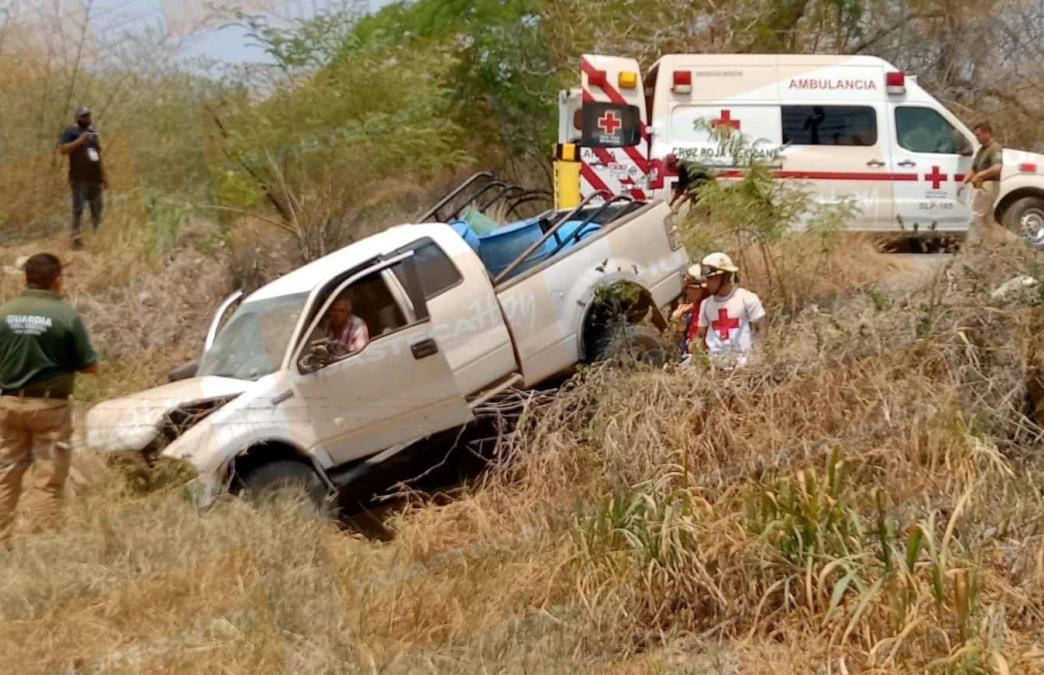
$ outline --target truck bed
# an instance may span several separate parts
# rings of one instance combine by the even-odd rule
[[[526,386],[533,386],[577,364],[583,358],[582,335],[584,320],[599,289],[621,283],[634,284],[649,292],[658,306],[666,304],[681,292],[680,278],[688,259],[682,247],[673,248],[665,221],[670,211],[664,202],[627,202],[604,207],[592,206],[569,214],[557,231],[540,243],[561,212],[548,212],[537,217],[506,225],[479,237],[478,252],[495,283],[495,291],[511,333]],[[535,246],[530,255],[520,259],[521,254]]]
[[[552,227],[560,212],[548,211],[534,217],[505,224],[494,229],[480,230],[465,220],[457,220],[450,225],[472,248],[479,256],[491,276],[501,285],[548,260],[567,254],[583,241],[597,236],[605,226],[640,208],[642,204],[629,202],[612,205],[604,209],[594,206],[579,211],[572,217],[535,251],[503,278],[499,278],[512,262],[524,253],[528,247],[538,242]]]

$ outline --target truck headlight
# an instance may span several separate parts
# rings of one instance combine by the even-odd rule
[[[157,437],[144,451],[147,456],[158,456],[164,448],[177,440],[183,434],[235,398],[234,396],[190,404],[182,405],[167,412],[160,424]]]
[[[683,241],[680,231],[675,223],[673,214],[668,214],[664,219],[664,226],[670,248],[674,251],[681,249],[683,245]]]

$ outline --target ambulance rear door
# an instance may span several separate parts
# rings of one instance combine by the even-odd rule
[[[569,143],[578,143],[581,138],[582,125],[581,120],[581,109],[582,101],[581,90],[576,87],[559,91],[558,105],[559,109],[558,118],[558,143],[562,144]]]
[[[581,90],[582,104],[580,110],[581,134],[580,171],[581,193],[583,197],[599,192],[614,194],[623,192],[637,199],[646,199],[649,173],[648,158],[649,135],[646,124],[644,94],[638,61],[628,58],[584,54],[581,58]]]

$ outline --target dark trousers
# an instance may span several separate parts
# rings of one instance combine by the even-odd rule
[[[96,231],[101,224],[103,201],[102,195],[103,191],[100,183],[70,180],[70,184],[72,196],[72,206],[70,228],[73,240],[80,238],[80,225],[85,206],[89,205],[91,213],[92,226]]]

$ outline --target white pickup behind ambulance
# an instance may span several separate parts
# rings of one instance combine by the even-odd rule
[[[960,190],[978,143],[968,127],[909,76],[880,58],[864,56],[706,54],[674,54],[661,57],[643,77],[636,59],[585,54],[581,59],[581,88],[560,92],[559,142],[580,144],[580,195],[627,189],[637,198],[664,196],[674,182],[664,169],[664,159],[670,152],[726,174],[739,170],[722,151],[721,134],[736,134],[771,162],[778,178],[805,181],[808,190],[820,202],[852,201],[859,208],[852,229],[897,233],[964,233],[971,219],[971,189]],[[1038,245],[1044,244],[1044,156],[1006,148],[996,209],[996,219]]]
[[[470,423],[503,392],[540,385],[581,363],[599,358],[612,341],[621,336],[657,349],[658,332],[639,322],[648,315],[662,328],[660,308],[679,296],[687,257],[662,201],[641,202],[622,195],[599,206],[583,205],[568,211],[552,211],[501,225],[478,213],[404,225],[375,234],[291,272],[246,296],[218,331],[226,305],[221,306],[194,376],[95,406],[87,416],[86,442],[90,449],[110,455],[129,455],[155,462],[167,458],[193,472],[202,504],[233,484],[256,492],[284,481],[304,482],[315,499],[369,476],[405,450],[423,447],[421,441]],[[330,349],[335,304],[348,298],[350,312],[367,327],[368,341],[346,353]],[[479,186],[464,203],[475,202],[488,189]],[[508,195],[513,188],[496,182],[488,184]],[[617,323],[612,316],[617,309],[629,323]]]

